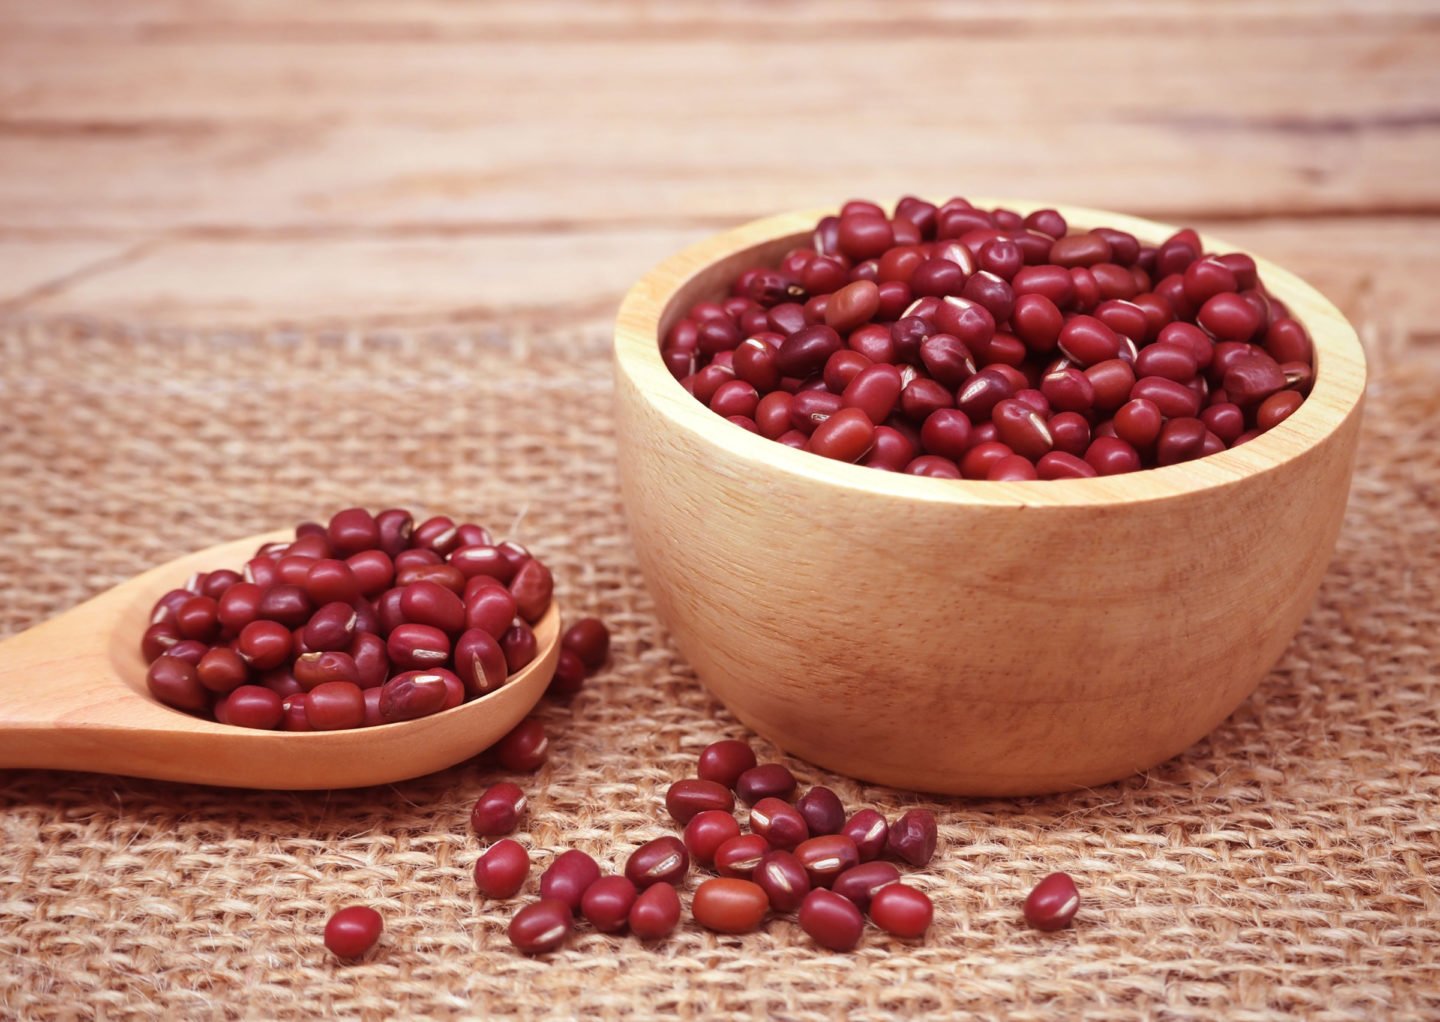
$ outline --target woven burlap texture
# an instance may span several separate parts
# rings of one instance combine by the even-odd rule
[[[538,868],[518,902],[477,899],[469,871],[481,847],[466,822],[480,788],[503,775],[476,762],[395,786],[318,794],[231,791],[84,774],[10,770],[0,780],[0,1015],[24,1018],[586,1017],[656,1016],[815,1019],[937,1015],[1018,1020],[1440,1018],[1440,727],[1436,721],[1440,564],[1440,360],[1434,350],[1375,350],[1369,409],[1349,516],[1314,612],[1263,687],[1208,739],[1145,776],[1074,795],[999,801],[939,800],[857,784],[793,761],[797,774],[892,815],[917,804],[937,811],[943,848],[912,880],[935,898],[937,920],[924,942],[894,941],[872,928],[852,955],[822,952],[786,917],[747,937],[714,936],[690,922],[657,946],[583,929],[564,950],[540,960],[515,954],[504,937],[509,916],[534,893]],[[0,522],[0,632],[15,632],[173,554],[358,505],[404,505],[481,520],[534,546],[555,568],[565,610],[602,615],[615,634],[613,662],[572,703],[541,708],[554,742],[549,764],[522,782],[532,802],[521,836],[539,867],[572,846],[615,866],[640,842],[668,832],[662,794],[710,740],[746,733],[699,685],[656,622],[626,535],[615,477],[604,332],[528,339],[496,334],[142,333],[104,324],[16,323],[0,330]],[[1018,908],[1028,887],[1053,869],[1075,875],[1085,900],[1074,930],[1042,935],[1021,925]],[[376,906],[387,920],[382,945],[360,964],[339,964],[320,945],[326,916],[353,901]]]

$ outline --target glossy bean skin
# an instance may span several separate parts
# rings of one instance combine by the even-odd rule
[[[500,836],[514,831],[528,804],[524,792],[516,785],[510,782],[499,782],[486,789],[477,800],[472,810],[471,824],[476,834],[483,837]]]
[[[766,840],[759,835],[747,834],[724,841],[716,850],[714,858],[714,868],[721,876],[746,879],[750,878],[762,859],[773,850]]]
[[[777,850],[769,853],[762,859],[752,874],[752,879],[767,895],[771,910],[778,912],[792,912],[799,908],[810,889],[810,880],[803,864],[789,851]]]
[[[682,882],[689,869],[689,853],[685,844],[675,836],[665,836],[648,842],[633,852],[626,862],[625,877],[640,890],[657,883],[676,885]]]
[[[572,914],[578,910],[585,891],[600,878],[600,870],[594,859],[582,851],[571,849],[561,853],[541,875],[540,884],[540,895],[543,900],[554,900],[565,905]]]
[[[147,687],[152,696],[165,705],[191,712],[201,712],[209,708],[212,694],[201,684],[196,667],[176,657],[163,655],[151,664],[146,677]]]
[[[629,912],[628,923],[632,934],[642,940],[657,940],[669,935],[679,923],[681,915],[681,903],[675,888],[667,884],[656,884],[640,892]]]
[[[435,713],[443,709],[448,697],[445,678],[437,671],[405,671],[394,676],[381,687],[379,708],[382,718],[388,723],[414,719]]]
[[[538,770],[548,757],[549,742],[541,720],[531,717],[524,720],[504,736],[493,748],[494,756],[504,768],[511,771],[529,773]]]
[[[796,808],[780,798],[766,797],[755,803],[750,809],[749,824],[751,832],[764,838],[773,848],[785,850],[793,849],[809,838],[809,829],[804,817]]]
[[[825,889],[814,889],[806,896],[799,912],[799,921],[803,930],[821,946],[833,951],[848,952],[858,945],[863,931],[864,921],[857,907],[849,900]]]
[[[317,731],[342,730],[363,726],[365,717],[364,696],[358,685],[345,681],[331,681],[316,686],[307,692],[305,713],[311,728]]]
[[[796,781],[792,773],[783,764],[767,763],[752,767],[740,774],[735,783],[736,794],[749,805],[753,805],[763,798],[772,797],[787,800],[796,788]]]
[[[831,888],[834,892],[850,900],[863,912],[867,911],[875,892],[900,880],[900,870],[891,863],[877,860],[860,864],[845,871],[835,878]]]
[[[885,846],[886,853],[919,868],[929,863],[935,852],[938,838],[937,824],[934,815],[929,810],[916,809],[908,811],[890,825]]]
[[[812,788],[796,802],[795,807],[804,819],[810,835],[815,836],[838,833],[844,825],[846,817],[843,805],[838,796],[830,789],[821,785]]]
[[[507,899],[514,896],[522,888],[530,870],[530,862],[528,854],[522,845],[512,839],[506,838],[490,846],[477,860],[473,870],[474,880],[478,891],[488,897],[498,899]]]
[[[630,913],[638,894],[635,885],[625,878],[617,876],[607,876],[595,881],[586,890],[581,900],[581,913],[599,932],[608,933],[617,932],[627,925]]]
[[[666,794],[666,808],[673,819],[683,827],[699,813],[710,810],[717,810],[728,813],[734,808],[734,798],[729,788],[716,781],[701,779],[684,779],[671,785]]]
[[[871,896],[869,911],[870,918],[882,929],[893,936],[908,939],[921,938],[933,920],[934,910],[930,898],[919,890],[897,882],[881,888]]]
[[[562,647],[575,653],[584,665],[587,671],[593,672],[603,666],[608,656],[610,648],[610,634],[608,629],[600,619],[587,616],[576,621],[564,631],[561,641]]]
[[[367,906],[349,906],[337,912],[327,921],[324,932],[324,943],[327,949],[338,957],[349,959],[359,958],[371,949],[379,940],[383,930],[383,920],[379,913]]]
[[[860,854],[856,843],[849,837],[843,834],[833,834],[808,839],[795,848],[795,856],[806,871],[813,887],[829,887],[839,876],[860,864]]]
[[[273,730],[280,726],[284,718],[283,700],[278,694],[263,686],[242,685],[229,692],[215,707],[217,720],[230,725],[261,730]]]
[[[573,929],[573,917],[571,907],[565,902],[555,899],[543,899],[521,909],[512,920],[508,929],[508,936],[512,944],[524,954],[541,954],[553,951],[562,946],[569,937]]]
[[[721,845],[732,838],[740,837],[740,825],[728,811],[706,810],[695,815],[685,826],[682,840],[695,863],[706,866],[713,865],[716,852]]]
[[[752,932],[759,928],[769,909],[769,897],[759,885],[747,880],[727,877],[708,879],[696,890],[692,904],[692,911],[697,922],[716,933],[739,934]]]
[[[1048,931],[1064,929],[1070,925],[1080,905],[1080,895],[1072,878],[1065,873],[1057,872],[1046,877],[1033,888],[1024,902],[1023,913],[1026,922],[1033,928]]]
[[[877,858],[886,847],[890,828],[886,818],[873,809],[861,809],[851,816],[840,832],[851,839],[856,848],[859,861],[863,863]]]

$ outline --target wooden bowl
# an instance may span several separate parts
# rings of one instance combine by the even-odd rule
[[[1263,282],[1312,333],[1317,379],[1307,401],[1283,424],[1241,447],[1189,463],[1108,478],[1012,483],[917,478],[831,461],[754,435],[714,414],[685,391],[661,362],[658,339],[694,301],[721,296],[743,268],[777,260],[808,236],[821,210],[776,215],[710,238],[664,261],[631,289],[618,315],[615,346],[618,453],[624,499],[639,561],[661,617],[705,685],[744,723],[791,753],[843,774],[902,788],[979,796],[1042,793],[1100,784],[1152,767],[1205,736],[1249,695],[1274,664],[1305,617],[1330,559],[1345,508],[1361,415],[1366,362],[1354,331],[1334,306],[1296,276],[1257,257]],[[1170,226],[1100,210],[1060,207],[1072,226],[1114,226],[1153,244],[1174,232]],[[1235,247],[1207,237],[1206,251],[1236,251]],[[985,200],[1026,212],[1036,203]]]

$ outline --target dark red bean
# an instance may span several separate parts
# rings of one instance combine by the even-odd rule
[[[1088,478],[1097,476],[1095,469],[1082,459],[1066,452],[1056,450],[1048,453],[1039,459],[1035,464],[1036,478],[1050,480],[1066,478]]]
[[[794,848],[809,837],[809,830],[804,818],[796,808],[780,798],[767,797],[759,800],[751,808],[749,822],[751,832],[765,838],[773,848],[788,850]]]
[[[729,812],[718,810],[706,810],[695,815],[685,826],[683,837],[684,843],[695,863],[708,866],[713,864],[716,851],[725,842],[740,835],[740,825]]]
[[[921,430],[921,442],[927,452],[948,459],[957,459],[963,456],[973,443],[973,438],[970,419],[964,412],[957,409],[941,408],[933,412],[926,418]]]
[[[1261,430],[1268,430],[1277,426],[1297,410],[1303,400],[1302,395],[1295,391],[1282,391],[1271,395],[1262,402],[1256,412],[1256,427]]]
[[[331,553],[338,558],[345,558],[361,551],[380,547],[382,543],[382,532],[376,519],[364,508],[351,508],[335,513],[324,533]]]
[[[930,926],[934,914],[933,905],[929,897],[919,890],[900,883],[893,883],[877,891],[871,899],[869,914],[872,920],[881,928],[893,936],[909,939],[921,937]]]
[[[356,682],[363,689],[379,688],[389,675],[389,661],[385,642],[374,633],[363,632],[356,635],[347,650],[355,666],[356,672]]]
[[[657,883],[677,885],[682,883],[689,869],[689,854],[685,844],[675,836],[665,836],[646,843],[632,853],[626,862],[625,877],[638,888],[643,889]]]
[[[831,890],[853,902],[862,912],[867,911],[875,892],[898,881],[900,877],[900,870],[889,862],[871,861],[850,868],[834,879]]]
[[[282,709],[284,713],[284,718],[282,722],[282,730],[289,732],[308,732],[313,730],[308,721],[305,710],[307,699],[306,695],[302,693],[282,696]]]
[[[827,787],[817,786],[812,788],[796,802],[795,807],[803,818],[810,834],[815,836],[838,833],[843,826],[846,818],[843,805],[837,794]]]
[[[229,569],[218,569],[207,574],[205,581],[200,591],[201,595],[217,600],[234,584],[242,580],[240,573]]]
[[[172,623],[167,621],[150,625],[142,635],[141,646],[142,655],[146,662],[151,662],[163,655],[181,641],[178,631]]]
[[[1135,371],[1139,377],[1162,377],[1183,384],[1194,378],[1199,368],[1191,349],[1187,346],[1171,343],[1156,343],[1148,346],[1140,351],[1135,363]]]
[[[778,350],[778,366],[784,376],[804,378],[821,371],[829,357],[844,346],[839,334],[833,329],[822,324],[815,324],[803,328],[787,337]]]
[[[507,586],[514,577],[515,567],[496,546],[489,545],[463,546],[452,552],[447,559],[448,564],[460,571],[467,581],[480,577],[492,578]]]
[[[861,370],[846,386],[841,396],[843,407],[861,409],[873,424],[879,425],[889,418],[898,403],[903,385],[900,372],[893,365],[873,365]]]
[[[531,717],[525,719],[496,743],[494,753],[501,765],[508,770],[527,773],[536,771],[548,758],[549,743],[542,724],[538,719]]]
[[[936,455],[925,455],[916,458],[907,464],[904,469],[905,474],[934,478],[955,479],[962,478],[961,472],[952,459]]]
[[[1130,400],[1143,399],[1154,404],[1166,418],[1193,417],[1200,411],[1200,396],[1184,385],[1162,377],[1148,376],[1136,380],[1130,391]]]
[[[522,888],[531,866],[527,851],[518,842],[507,838],[493,844],[477,859],[474,869],[474,879],[478,891],[489,898],[504,899],[512,897]]]
[[[1142,398],[1138,398],[1128,402],[1116,411],[1113,420],[1116,435],[1138,450],[1150,449],[1157,440],[1164,422],[1164,416],[1155,402]]]
[[[1266,332],[1263,344],[1265,349],[1277,363],[1300,362],[1309,365],[1313,364],[1313,344],[1304,327],[1294,319],[1282,316],[1272,322]]]
[[[1085,461],[1092,466],[1099,476],[1115,475],[1139,470],[1143,465],[1138,453],[1130,444],[1116,437],[1101,436],[1094,438],[1085,454]]]
[[[749,878],[764,856],[773,850],[767,841],[759,835],[749,834],[732,838],[720,844],[714,854],[714,867],[721,876]]]
[[[1058,411],[1087,412],[1094,406],[1096,396],[1094,388],[1089,379],[1081,370],[1070,367],[1055,370],[1045,375],[1041,383],[1041,391],[1051,406]]]
[[[349,906],[337,912],[327,921],[324,932],[324,943],[327,949],[338,957],[350,959],[361,957],[378,942],[383,930],[383,920],[378,912],[366,906]]]
[[[448,698],[446,680],[442,674],[435,670],[408,670],[394,676],[381,687],[379,708],[381,716],[387,723],[413,719],[433,714],[443,709]]]
[[[599,932],[608,933],[617,932],[625,928],[638,893],[634,884],[624,877],[608,876],[597,880],[587,888],[581,900],[581,913]]]
[[[305,647],[312,651],[319,652],[345,649],[351,642],[358,629],[358,613],[350,603],[333,602],[324,605],[312,615],[304,627],[302,635]]]
[[[1018,455],[1010,455],[996,461],[990,468],[985,477],[988,481],[1025,481],[1037,479],[1038,474],[1034,465],[1028,458]]]
[[[1057,239],[1052,246],[1049,255],[1050,263],[1067,267],[1090,266],[1111,261],[1112,251],[1110,244],[1103,236],[1093,233],[1066,235]]]
[[[279,623],[290,629],[299,628],[307,622],[314,609],[314,605],[301,587],[286,583],[278,583],[269,587],[261,597],[258,608],[260,618]]]
[[[290,630],[282,624],[267,620],[256,620],[246,625],[239,634],[235,650],[252,669],[263,671],[277,667],[286,661],[290,654],[292,645],[292,636]]]
[[[526,954],[541,954],[553,951],[562,946],[569,937],[573,929],[572,907],[563,902],[553,899],[544,899],[521,909],[513,918],[508,928],[508,938],[517,949]]]
[[[500,782],[484,790],[472,809],[471,824],[476,833],[483,837],[497,836],[512,833],[527,808],[527,799],[523,791],[516,785],[510,782]]]
[[[747,743],[737,740],[722,740],[710,744],[700,754],[697,767],[697,774],[702,780],[713,781],[733,790],[742,774],[756,766],[757,762],[754,752]]]
[[[890,825],[886,846],[886,853],[917,867],[926,865],[934,855],[937,841],[937,826],[934,814],[927,810],[915,809],[906,812]]]
[[[455,669],[469,695],[476,697],[495,691],[506,682],[508,666],[501,644],[487,632],[479,629],[470,629],[461,634],[455,643],[454,654]]]
[[[576,694],[582,689],[586,678],[586,671],[583,663],[573,651],[563,648],[558,656],[554,673],[547,688],[547,694],[561,698],[567,698]]]
[[[950,294],[944,298],[936,309],[935,324],[938,331],[958,338],[968,351],[979,354],[986,351],[996,331],[996,320],[986,307],[975,301]]]
[[[361,582],[347,562],[333,559],[321,559],[310,563],[301,582],[302,587],[312,602],[317,606],[337,602],[351,604],[364,594]],[[385,577],[370,591],[375,592],[382,591],[393,577],[393,566],[383,552],[371,550],[354,555],[362,558],[361,564],[374,564],[376,570],[371,571],[370,579],[372,583],[379,577],[381,569],[388,566],[390,570],[382,572]]]
[[[666,794],[666,809],[675,821],[683,826],[701,812],[712,810],[730,812],[734,806],[734,798],[729,788],[719,782],[703,779],[683,779],[672,784]]]
[[[507,629],[501,640],[501,645],[505,655],[508,668],[511,674],[519,671],[532,662],[538,654],[538,642],[530,626],[520,622]]]
[[[217,617],[224,631],[236,635],[248,624],[258,618],[260,600],[263,595],[261,587],[253,583],[241,581],[231,586],[217,601]]]
[[[1210,298],[1201,306],[1197,315],[1197,321],[1204,330],[1219,341],[1248,341],[1262,326],[1262,318],[1255,308],[1240,295],[1231,293],[1220,293]]]
[[[1232,360],[1224,371],[1223,387],[1232,402],[1244,408],[1259,404],[1272,394],[1285,388],[1288,382],[1278,364],[1263,350],[1255,349],[1241,354]]]
[[[1026,922],[1033,928],[1048,931],[1060,930],[1070,925],[1079,907],[1080,899],[1078,890],[1072,878],[1064,873],[1057,872],[1046,877],[1030,892],[1025,901],[1023,911]]]
[[[224,646],[217,646],[210,649],[203,655],[195,666],[199,681],[209,691],[219,694],[228,694],[246,683],[249,677],[249,671],[245,662],[234,649]]]
[[[977,373],[977,365],[968,347],[958,338],[950,334],[938,333],[926,338],[920,345],[919,353],[921,361],[934,380],[946,388],[957,388]]]
[[[363,726],[365,714],[364,697],[361,689],[350,681],[332,681],[320,684],[309,690],[306,696],[305,711],[307,720],[314,731],[327,731],[349,729]]]
[[[838,351],[830,356],[821,374],[821,381],[826,389],[833,393],[841,394],[852,380],[863,370],[873,364],[868,358],[856,351],[847,348]]]
[[[312,690],[317,686],[331,682],[348,682],[359,687],[359,670],[352,657],[347,653],[335,651],[305,653],[297,657],[292,667],[292,673],[297,682],[307,691]]]
[[[798,919],[802,929],[821,946],[833,951],[848,952],[858,945],[863,931],[864,921],[859,911],[850,900],[823,889],[815,889],[807,895],[800,908]]]
[[[566,906],[572,914],[578,911],[584,894],[589,887],[600,878],[600,868],[591,856],[579,850],[573,849],[561,853],[540,876],[540,894],[543,901],[556,901]]]
[[[731,934],[749,933],[759,928],[770,907],[769,896],[758,884],[742,879],[723,877],[706,880],[696,891],[692,903],[692,911],[697,922],[715,932]]]
[[[1095,409],[1101,412],[1112,412],[1129,400],[1136,379],[1132,366],[1120,359],[1110,359],[1087,368],[1084,373],[1095,393]]]
[[[829,887],[838,876],[858,865],[860,861],[860,853],[855,841],[845,834],[833,834],[811,838],[803,842],[794,849],[797,858],[805,869],[813,887]]]
[[[1168,420],[1161,431],[1156,444],[1156,464],[1162,467],[1192,460],[1201,456],[1207,430],[1203,422],[1197,418],[1181,417]]]
[[[165,654],[169,657],[180,660],[194,667],[198,667],[201,660],[210,648],[203,642],[192,639],[180,641],[171,646]]]
[[[810,889],[809,879],[803,866],[791,852],[780,850],[767,854],[753,872],[753,881],[766,893],[771,910],[778,912],[792,912],[799,908]]]
[[[212,640],[219,631],[218,602],[209,596],[195,595],[180,604],[174,613],[173,622],[182,638],[207,642]]]
[[[547,567],[539,561],[532,558],[521,565],[508,587],[516,601],[521,616],[531,624],[539,620],[549,607],[553,591],[553,576]]]
[[[880,292],[878,286],[871,280],[856,280],[835,291],[831,296],[825,311],[825,323],[837,332],[846,333],[870,321],[877,313],[880,303]]]
[[[1053,239],[1059,239],[1067,233],[1067,223],[1062,215],[1058,211],[1048,208],[1043,208],[1032,212],[1025,217],[1024,226],[1048,235]]]
[[[842,408],[817,426],[805,448],[811,452],[830,459],[852,463],[860,460],[873,444],[875,427],[867,413],[859,408]]]
[[[273,730],[280,726],[284,718],[283,700],[277,693],[264,686],[245,684],[233,689],[215,706],[216,719],[229,725],[261,730]]]
[[[1062,412],[1051,417],[1048,424],[1055,443],[1054,453],[1062,452],[1075,457],[1083,457],[1091,439],[1090,426],[1085,417],[1073,412]]]
[[[597,670],[604,664],[609,652],[610,644],[610,635],[608,629],[599,618],[587,617],[578,620],[563,632],[561,642],[562,648],[574,652],[580,659],[588,672]]]
[[[395,628],[387,638],[387,654],[393,666],[404,671],[425,670],[440,667],[449,661],[452,649],[450,639],[443,631],[430,625],[406,623]]]
[[[1019,456],[1032,460],[1038,459],[1052,448],[1054,442],[1044,415],[1016,399],[1007,399],[998,402],[992,411],[992,420],[995,424],[1000,441],[1006,444]]]
[[[736,794],[749,805],[753,805],[763,798],[772,797],[787,800],[797,787],[794,776],[784,765],[776,763],[766,763],[747,769],[737,779],[735,785]]]
[[[1078,315],[1069,319],[1061,330],[1057,347],[1071,361],[1081,366],[1089,367],[1117,357],[1122,349],[1121,337],[1102,321],[1087,315]]]
[[[467,594],[464,604],[464,626],[467,631],[478,629],[497,639],[502,638],[518,613],[518,605],[509,590],[497,584],[476,586],[473,590],[467,584]]]
[[[629,912],[628,921],[631,933],[641,940],[657,940],[669,935],[678,924],[681,916],[681,903],[674,887],[667,884],[657,884],[640,892]]]
[[[450,634],[457,634],[465,628],[466,608],[460,598],[451,590],[432,581],[419,581],[403,587],[400,598],[400,610],[406,621],[415,624],[428,625]]]
[[[889,833],[889,825],[884,817],[875,810],[866,808],[858,811],[846,822],[840,833],[850,838],[855,845],[860,862],[867,862],[878,857],[886,846]]]

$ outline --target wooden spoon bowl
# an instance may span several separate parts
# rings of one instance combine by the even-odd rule
[[[535,627],[539,651],[535,660],[494,692],[433,716],[382,726],[331,732],[261,731],[219,724],[162,705],[148,694],[139,642],[156,599],[198,571],[242,564],[261,543],[291,538],[291,532],[277,532],[231,542],[186,556],[145,573],[0,644],[0,767],[60,768],[237,787],[298,790],[355,787],[392,782],[433,772],[469,758],[493,744],[522,720],[546,691],[559,655],[560,615],[554,603]]]
[[[659,339],[696,300],[721,298],[742,268],[769,263],[808,239],[820,210],[773,216],[704,241],[663,262],[632,289],[619,312],[615,342],[617,432],[623,494],[639,561],[662,618],[702,680],[742,721],[790,752],[851,776],[905,788],[982,796],[1048,792],[1107,782],[1171,758],[1213,729],[1253,691],[1296,633],[1326,569],[1344,513],[1361,414],[1366,364],[1354,331],[1335,307],[1297,277],[1257,257],[1262,280],[1310,331],[1316,348],[1317,381],[1301,408],[1277,427],[1241,447],[1181,465],[1104,478],[1015,483],[936,480],[882,472],[793,450],[728,423],[685,392],[660,360]],[[1098,210],[1060,207],[1071,226],[1113,226],[1154,244],[1174,231],[1166,225]],[[1023,212],[1035,203],[984,200]],[[1212,237],[1206,251],[1237,251]]]

